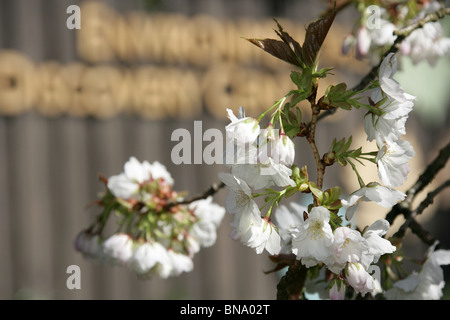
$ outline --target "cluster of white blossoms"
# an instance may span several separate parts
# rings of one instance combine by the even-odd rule
[[[292,173],[291,167],[293,163],[295,155],[294,143],[282,131],[279,135],[270,123],[263,131],[259,125],[259,121],[250,117],[246,117],[241,107],[237,118],[229,108],[227,112],[231,123],[226,126],[227,148],[225,154],[227,158],[226,164],[231,168],[231,173],[219,173],[219,178],[229,189],[226,199],[225,209],[234,216],[232,227],[231,237],[254,249],[259,254],[265,250],[273,255],[279,253],[281,246],[281,240],[276,226],[269,220],[269,216],[263,218],[259,208],[253,197],[253,190],[265,189],[274,186],[280,187],[295,186],[295,182],[290,177]]]
[[[193,256],[203,247],[210,247],[215,243],[217,236],[217,230],[225,213],[224,208],[212,202],[212,197],[195,201],[188,204],[176,204],[181,198],[172,188],[174,182],[170,174],[163,165],[156,161],[151,164],[146,161],[140,162],[132,156],[125,164],[123,173],[110,177],[107,182],[107,191],[100,202],[106,208],[95,224],[90,228],[80,233],[75,242],[75,247],[87,258],[115,265],[126,266],[144,279],[156,274],[162,278],[181,275],[179,274],[193,270]],[[109,236],[105,237],[102,232],[111,212],[119,217],[119,231]]]
[[[366,11],[371,8],[364,8],[362,23],[354,34],[350,34],[344,39],[342,50],[344,54],[348,53],[354,46],[356,58],[361,59],[368,57],[372,65],[377,65],[385,50],[393,44],[397,38],[394,31],[424,18],[426,14],[435,12],[442,8],[442,4],[434,0],[429,1],[424,1],[420,11],[411,19],[407,19],[410,15],[411,7],[406,3],[399,3],[388,10],[384,8],[380,7],[376,17],[368,15]],[[424,59],[431,65],[435,65],[437,60],[450,54],[450,38],[444,37],[442,27],[439,22],[427,22],[422,27],[415,30],[401,43],[399,52],[404,56],[408,56],[415,65]],[[396,14],[391,14],[394,10]],[[373,26],[370,22],[374,21]]]
[[[393,77],[397,69],[397,60],[395,54],[391,53],[381,62],[379,73],[379,79],[380,87],[375,89],[372,93],[371,98],[372,102],[375,103],[380,114],[377,115],[370,112],[365,116],[365,130],[369,141],[375,140],[379,151],[376,159],[378,168],[378,175],[382,183],[388,186],[401,186],[405,181],[409,172],[409,161],[415,154],[413,148],[409,142],[401,139],[401,136],[406,133],[405,124],[409,114],[414,106],[415,97],[404,92],[403,88]]]
[[[337,295],[334,287],[330,288],[330,299],[343,299],[346,286],[351,286],[355,291],[363,296],[367,293],[376,294],[381,292],[381,283],[370,274],[372,265],[377,263],[380,257],[385,254],[392,253],[397,249],[389,241],[383,238],[389,228],[389,223],[383,219],[376,221],[361,233],[347,226],[338,226],[334,230],[330,224],[330,210],[321,206],[313,207],[308,214],[305,208],[292,202],[290,210],[285,206],[280,206],[280,209],[276,211],[274,219],[278,222],[283,241],[283,253],[293,253],[300,262],[307,268],[322,264],[335,275],[334,278],[342,280],[339,289],[341,294]]]
[[[353,217],[360,201],[373,201],[382,207],[389,208],[406,197],[405,193],[391,188],[401,186],[407,178],[409,171],[409,162],[415,153],[410,143],[400,138],[406,133],[405,124],[409,114],[413,108],[415,97],[405,93],[401,86],[393,77],[397,67],[397,62],[395,54],[391,53],[381,62],[379,73],[379,87],[372,92],[371,101],[379,113],[368,112],[364,117],[365,130],[368,141],[375,141],[378,149],[376,160],[378,171],[378,176],[384,185],[377,182],[372,182],[354,192],[346,199],[342,199],[342,204],[346,210],[346,218],[350,221]]]
[[[270,124],[262,131],[257,119],[245,116],[241,108],[239,118],[228,109],[231,124],[226,126],[228,145],[226,153],[234,152],[234,160],[240,160],[236,164],[228,163],[232,173],[219,172],[219,177],[228,188],[225,208],[233,217],[231,237],[254,249],[259,254],[266,250],[270,255],[287,254],[294,254],[301,263],[308,268],[318,265],[323,265],[339,279],[345,279],[345,286],[350,286],[358,293],[364,295],[369,292],[376,295],[381,289],[380,285],[369,272],[372,265],[378,262],[381,255],[394,252],[396,248],[387,240],[383,238],[389,228],[389,223],[385,220],[377,220],[362,233],[347,226],[331,226],[329,210],[323,206],[316,206],[309,210],[292,202],[290,210],[282,204],[274,213],[270,211],[263,217],[255,198],[259,196],[258,190],[273,187],[287,188],[297,187],[291,176],[295,152],[293,142],[283,134],[275,138],[273,126]],[[373,183],[352,194],[348,200],[342,200],[350,213],[355,211],[360,200],[374,201],[386,207],[392,206],[404,197],[404,193]],[[276,154],[276,161],[271,157]],[[241,159],[250,160],[246,162]]]

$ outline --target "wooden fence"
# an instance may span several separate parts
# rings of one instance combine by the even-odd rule
[[[94,62],[80,59],[76,30],[66,29],[66,8],[73,4],[83,6],[84,2],[63,0],[1,0],[0,5],[0,51],[0,84],[10,89],[14,84],[2,72],[14,65],[5,62],[2,66],[1,55],[7,50],[13,50],[25,60],[13,62],[24,69],[28,62],[33,68],[34,97],[27,88],[21,94],[8,96],[0,91],[0,172],[0,299],[270,299],[275,299],[278,274],[263,274],[273,267],[266,254],[256,255],[254,251],[229,238],[231,216],[226,216],[219,230],[217,243],[213,247],[201,250],[194,258],[194,271],[173,279],[141,281],[124,268],[101,265],[86,260],[74,250],[73,243],[78,232],[89,225],[97,212],[95,208],[85,208],[104,188],[97,178],[98,172],[108,176],[121,172],[125,161],[132,155],[141,160],[159,161],[165,164],[175,179],[175,188],[194,194],[200,193],[217,180],[217,173],[227,169],[220,165],[173,165],[169,154],[175,143],[170,139],[173,130],[184,127],[193,133],[193,120],[203,120],[203,130],[210,128],[223,129],[227,122],[224,116],[226,107],[238,108],[240,101],[231,99],[224,102],[222,111],[208,105],[208,95],[201,95],[191,104],[196,107],[195,113],[177,117],[183,110],[182,101],[177,100],[181,108],[158,117],[150,110],[144,117],[138,112],[118,108],[114,113],[103,116],[96,114],[94,109],[84,108],[81,113],[71,113],[69,108],[54,111],[58,104],[58,86],[64,78],[51,78],[71,62],[81,62],[84,68],[112,65],[106,61]],[[292,2],[264,1],[148,1],[154,7],[159,5],[169,13],[185,14],[187,18],[199,13],[232,20],[236,17],[268,20],[275,14],[305,24],[320,12],[321,4],[317,1],[299,1],[291,11],[285,5]],[[143,12],[144,1],[101,1],[118,14],[134,10]],[[81,290],[70,290],[66,287],[67,269],[71,264],[81,267]],[[337,122],[327,122],[326,129],[319,139],[325,144],[328,140],[327,134],[341,132],[343,125]],[[342,59],[340,69],[350,81],[355,80],[352,69]],[[311,159],[303,153],[301,143],[297,148],[297,158],[306,164],[311,164]],[[429,140],[424,137],[415,146],[430,150],[430,158],[437,149],[425,147]],[[216,202],[224,204],[226,191],[222,190],[215,197]],[[103,89],[99,88],[94,97],[99,97],[99,104],[107,104],[111,100],[101,100]],[[361,120],[348,118],[349,123],[361,129]],[[95,82],[110,81],[106,72],[103,78],[95,78]],[[77,103],[73,91],[68,105],[73,106]],[[280,67],[281,75],[288,77],[289,71]],[[203,70],[201,66],[191,72],[196,76]],[[107,87],[106,93],[113,94],[115,87]],[[198,83],[197,90],[204,90],[204,82]],[[19,98],[33,97],[28,104]],[[122,61],[118,67],[129,66],[129,62]],[[429,157],[422,157],[418,165],[427,161]],[[341,178],[327,181],[331,186]],[[340,40],[336,39],[332,45],[336,48]],[[28,76],[18,80],[28,83]],[[187,65],[177,65],[182,71]],[[268,100],[265,106],[270,106],[273,100]],[[17,109],[7,109],[15,103]],[[255,102],[245,100],[250,105]]]

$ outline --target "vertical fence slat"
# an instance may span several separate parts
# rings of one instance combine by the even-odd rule
[[[13,272],[11,249],[13,246],[10,224],[11,225],[10,213],[11,211],[9,198],[10,194],[8,169],[10,165],[8,160],[8,136],[7,119],[3,118],[0,118],[0,255],[1,259],[0,266],[0,274],[3,274],[0,278],[0,300],[12,298],[13,286],[13,280],[11,276]]]

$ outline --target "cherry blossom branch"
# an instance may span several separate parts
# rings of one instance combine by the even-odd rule
[[[377,77],[380,66],[385,57],[391,53],[395,53],[399,50],[401,42],[406,38],[414,31],[423,27],[426,23],[430,22],[434,22],[446,16],[444,15],[450,14],[450,8],[443,8],[435,12],[427,14],[425,17],[415,22],[408,26],[398,30],[395,30],[394,33],[397,37],[391,47],[386,51],[381,59],[379,64],[373,67],[369,72],[352,90],[359,91],[365,88],[371,82]]]
[[[433,203],[435,197],[444,189],[450,186],[450,178],[433,191],[428,193],[426,198],[422,201],[416,209],[409,214],[409,216],[399,229],[393,236],[395,238],[402,238],[405,234],[408,227],[426,244],[430,244],[434,243],[435,239],[418,224],[415,217],[423,212],[427,207]]]
[[[183,200],[175,202],[168,203],[164,208],[168,209],[174,206],[185,204],[189,204],[195,201],[202,200],[214,195],[216,193],[221,189],[225,187],[225,184],[222,182],[218,184],[216,183],[212,184],[205,192],[196,196]]]
[[[410,25],[399,30],[394,30],[394,35],[396,35],[403,38],[403,39],[410,35],[411,33],[417,29],[422,28],[426,23],[431,22],[435,22],[445,17],[445,15],[449,15],[450,13],[450,8],[442,8],[432,13],[428,13],[425,17],[421,19],[416,21]]]
[[[442,8],[435,12],[427,14],[425,17],[419,20],[404,28],[394,31],[394,33],[397,37],[393,44],[391,46],[384,54],[381,58],[379,64],[375,66],[361,79],[359,83],[352,88],[353,91],[360,91],[367,87],[378,75],[379,70],[382,61],[386,58],[388,54],[398,52],[401,42],[406,38],[414,31],[423,27],[426,23],[431,22],[435,22],[450,14],[450,8]],[[338,108],[334,108],[325,111],[319,115],[318,120],[319,121],[329,116],[334,114]]]
[[[330,2],[327,9],[319,16],[322,17],[326,17],[330,12],[334,11],[338,12],[344,9],[350,5],[351,5],[353,1],[352,0],[348,0],[334,1],[330,0],[329,2]]]
[[[306,135],[307,140],[311,147],[316,164],[317,172],[317,185],[319,189],[322,189],[324,173],[325,173],[325,167],[323,163],[316,144],[315,140],[315,136],[316,126],[320,112],[320,106],[316,104],[315,100],[317,91],[317,84],[314,88],[313,94],[307,99],[310,101],[312,112],[312,117],[310,123],[309,130],[307,136]],[[317,206],[317,200],[314,196],[314,202]]]

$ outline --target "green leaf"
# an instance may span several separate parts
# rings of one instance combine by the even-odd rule
[[[323,193],[320,188],[318,188],[317,184],[311,181],[308,182],[309,188],[310,190],[317,199],[320,205],[323,201],[324,197],[323,198]]]
[[[344,93],[346,91],[347,85],[344,83],[340,83],[335,86],[332,86],[332,88],[334,93]]]
[[[331,188],[326,190],[323,192],[324,198],[322,205],[325,206],[331,205],[338,201],[342,191],[341,188],[340,188],[336,186],[336,187]]]
[[[328,71],[330,71],[334,69],[335,68],[323,68],[321,69],[311,75],[315,78],[323,78],[327,76],[328,74],[332,74],[332,73]]]
[[[290,77],[293,83],[296,84],[299,88],[301,85],[301,80],[302,74],[296,71],[291,71]]]
[[[345,101],[334,101],[332,104],[332,105],[340,108],[346,110],[351,110],[352,106],[351,104]]]

